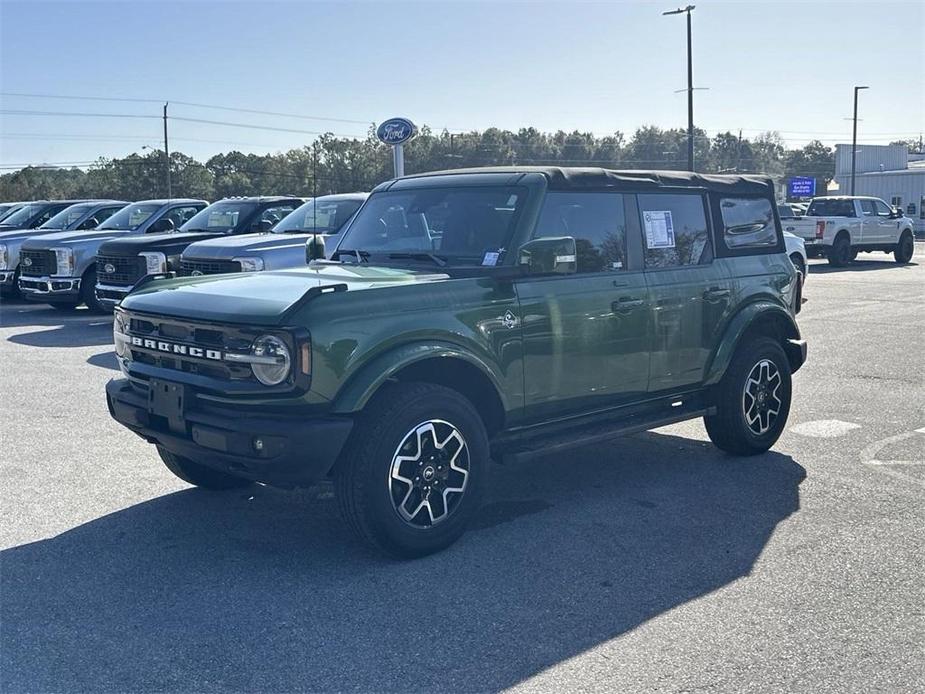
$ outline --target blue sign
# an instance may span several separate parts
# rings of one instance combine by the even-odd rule
[[[815,178],[809,177],[793,177],[788,180],[788,199],[796,198],[815,197],[815,188],[816,182]]]
[[[378,128],[376,133],[379,140],[388,145],[401,145],[415,137],[417,133],[417,128],[410,120],[403,118],[392,118],[382,123]]]

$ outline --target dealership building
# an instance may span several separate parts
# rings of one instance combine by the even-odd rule
[[[856,158],[855,194],[880,198],[903,210],[907,216],[915,220],[916,236],[925,236],[925,154],[910,154],[906,145],[857,145]],[[846,195],[851,193],[851,144],[837,144],[836,149],[834,180],[829,184],[828,195]]]

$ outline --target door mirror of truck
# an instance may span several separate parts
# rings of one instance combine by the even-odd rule
[[[273,222],[266,219],[261,219],[255,226],[255,230],[259,232],[267,232],[271,230],[273,226]]]
[[[90,217],[80,224],[78,228],[81,230],[95,229],[101,223],[94,217]]]
[[[306,263],[310,263],[314,260],[325,259],[325,242],[322,234],[314,234],[306,243],[305,258],[306,256]]]
[[[577,254],[576,241],[572,236],[533,239],[521,246],[518,255],[518,263],[526,267],[529,274],[568,274],[577,272]]]
[[[154,222],[148,229],[148,233],[159,233],[173,231],[175,227],[173,220],[169,218],[165,217]]]
[[[892,208],[889,217],[892,219],[898,219],[902,217],[903,215],[903,211],[898,208]]]

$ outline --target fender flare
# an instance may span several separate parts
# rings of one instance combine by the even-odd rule
[[[405,343],[376,356],[361,366],[350,377],[334,398],[332,412],[337,413],[352,413],[362,410],[370,399],[382,385],[407,366],[430,358],[451,358],[463,361],[477,368],[491,383],[501,401],[504,411],[508,411],[509,404],[498,377],[487,363],[477,355],[455,344],[439,341]]]
[[[746,333],[760,321],[770,318],[785,325],[784,340],[799,340],[800,332],[792,315],[783,307],[770,301],[760,300],[749,304],[738,311],[727,323],[718,347],[714,353],[707,369],[704,384],[708,386],[717,384],[722,378],[738,347]],[[788,342],[783,345],[789,356]],[[791,370],[795,371],[803,364],[799,363]]]

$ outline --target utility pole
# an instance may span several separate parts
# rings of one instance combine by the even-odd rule
[[[851,172],[850,195],[855,196],[856,159],[857,148],[858,96],[858,91],[870,88],[867,86],[854,86],[854,93],[853,126],[852,148],[851,157]]]
[[[165,164],[165,169],[167,193],[168,199],[172,198],[172,192],[170,166],[168,135],[168,104],[166,101],[163,107],[163,122],[164,142]]]
[[[684,8],[679,8],[675,10],[663,12],[663,15],[673,15],[686,13],[687,35],[687,69],[688,85],[687,89],[688,97],[688,170],[694,171],[694,136],[693,103],[692,52],[692,36],[691,13],[696,7],[693,5],[689,5]]]

